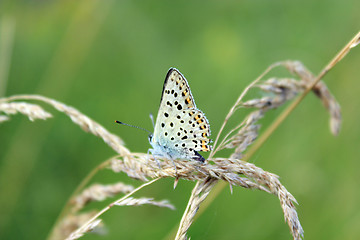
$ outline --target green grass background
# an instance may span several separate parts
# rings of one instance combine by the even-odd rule
[[[152,129],[148,114],[157,112],[164,78],[169,67],[177,67],[188,79],[198,107],[204,111],[211,124],[214,138],[227,112],[245,86],[253,80],[272,62],[289,59],[300,60],[315,74],[360,30],[360,0],[336,1],[227,1],[117,1],[113,0],[39,1],[0,1],[0,21],[14,21],[15,30],[9,63],[6,89],[0,89],[4,96],[19,94],[40,94],[61,101],[78,109],[123,138],[132,151],[146,152],[149,147],[146,134],[134,129],[116,125],[113,120],[119,120],[147,128]],[[328,115],[317,98],[310,94],[280,127],[251,160],[256,165],[279,175],[282,182],[299,202],[298,213],[307,239],[360,239],[359,185],[360,127],[359,75],[360,51],[358,46],[323,79],[341,104],[344,121],[340,135],[333,138],[328,129]],[[11,121],[0,124],[0,239],[44,239],[70,194],[91,169],[115,154],[102,140],[84,132],[64,115],[44,105],[54,116],[51,120],[30,122],[22,115],[13,116]],[[188,233],[193,239],[291,239],[277,197],[262,192],[235,187],[232,195],[226,188],[191,227]],[[179,223],[194,183],[181,180],[176,189],[172,189],[173,179],[164,179],[135,195],[169,200],[177,207],[176,211],[148,206],[114,208],[103,217],[109,233],[105,236],[87,235],[83,239],[163,239]],[[121,181],[135,185],[139,183],[123,175],[104,170],[93,181],[104,183]],[[280,113],[281,109],[271,112],[262,122],[266,127]],[[88,207],[101,209],[106,203],[95,203]],[[240,111],[235,120],[240,121],[245,115]],[[284,72],[274,72],[271,76],[280,76]]]

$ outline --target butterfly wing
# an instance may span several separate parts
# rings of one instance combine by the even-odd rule
[[[202,161],[205,159],[196,151],[210,151],[211,147],[209,144],[211,140],[207,138],[210,136],[210,126],[204,114],[201,110],[197,109],[187,81],[183,75],[176,68],[171,68],[168,72],[165,79],[159,110],[156,121],[154,133],[151,143],[154,149],[155,154],[166,156],[175,159],[179,158],[188,159],[194,159]]]

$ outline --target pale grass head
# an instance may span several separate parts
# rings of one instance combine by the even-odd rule
[[[33,104],[25,102],[12,102],[6,103],[8,102],[2,102],[4,103],[0,103],[0,112],[2,112],[7,115],[14,115],[19,113],[24,115],[26,116],[32,121],[39,119],[45,120],[51,117],[52,117],[52,115],[41,108],[40,106]],[[5,121],[9,119],[9,117],[7,116],[1,116],[0,122],[1,121]]]

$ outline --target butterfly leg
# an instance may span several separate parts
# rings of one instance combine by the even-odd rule
[[[170,158],[171,162],[172,161],[175,171],[176,179],[178,175],[177,172],[177,168],[173,159]]]
[[[160,161],[157,159],[153,153],[153,149],[148,149],[147,156],[149,157],[147,159],[149,164],[150,156],[149,158],[150,153],[149,155],[150,152],[156,162],[160,170],[161,168]]]
[[[154,159],[158,165],[159,169],[161,169],[160,161],[153,155]]]

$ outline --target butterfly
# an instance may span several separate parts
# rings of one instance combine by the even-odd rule
[[[202,162],[206,159],[197,152],[199,151],[207,152],[211,150],[211,146],[209,145],[211,141],[208,137],[210,136],[210,126],[208,121],[203,112],[197,108],[188,83],[184,76],[176,68],[170,68],[167,74],[164,82],[160,104],[154,128],[154,133],[149,136],[149,141],[152,147],[149,151],[155,157],[162,157],[173,160],[178,159],[196,160]]]

